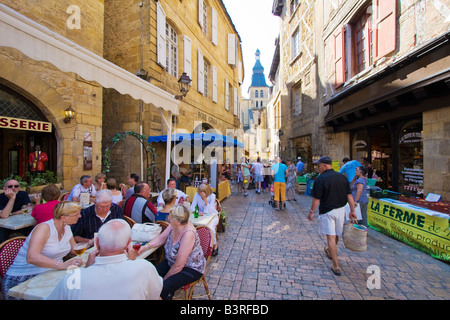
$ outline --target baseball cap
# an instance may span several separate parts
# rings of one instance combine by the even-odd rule
[[[314,164],[318,164],[320,163],[327,164],[331,165],[332,163],[332,159],[330,157],[326,156],[323,156],[318,159],[318,160],[314,162]]]

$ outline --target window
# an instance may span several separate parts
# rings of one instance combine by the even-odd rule
[[[258,90],[255,90],[254,95],[255,98],[258,98]]]
[[[372,29],[372,16],[366,11],[359,17],[353,25],[354,32],[353,37],[353,42],[352,46],[354,49],[355,63],[354,67],[356,71],[353,73],[358,73],[364,70],[368,67],[373,64],[372,46],[373,42]]]
[[[293,59],[297,57],[300,53],[300,33],[298,28],[294,33],[291,38],[291,58]]]
[[[264,98],[264,95],[263,90],[260,90],[260,97],[263,98]]]
[[[296,116],[302,113],[301,91],[301,84],[296,85],[298,86],[293,87],[292,92],[292,99],[293,99],[292,103],[292,107],[294,115]]]
[[[166,22],[166,67],[168,72],[175,77],[178,78],[178,66],[177,62],[178,58],[178,49],[177,34],[175,30]]]
[[[366,7],[353,17],[347,25],[338,27],[333,35],[334,43],[334,65],[335,87],[339,87],[355,75],[369,68],[374,62],[395,50],[397,33],[396,22],[397,0],[373,0],[370,5]]]
[[[203,0],[202,5],[202,13],[203,17],[202,18],[202,25],[201,25],[203,33],[206,35],[208,30],[207,27],[207,6],[205,2]]]

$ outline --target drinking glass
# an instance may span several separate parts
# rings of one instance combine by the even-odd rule
[[[87,244],[85,243],[76,243],[74,247],[74,252],[76,253],[78,257],[81,257],[86,250],[87,248]]]

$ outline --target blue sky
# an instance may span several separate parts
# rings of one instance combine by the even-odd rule
[[[255,53],[258,48],[261,52],[261,64],[263,65],[267,83],[271,85],[267,78],[269,73],[275,47],[275,40],[279,33],[280,18],[271,14],[272,8],[273,0],[222,0],[242,40],[243,55],[245,74],[244,82],[242,88],[242,97],[248,97],[247,91],[251,83],[252,69],[255,62]]]

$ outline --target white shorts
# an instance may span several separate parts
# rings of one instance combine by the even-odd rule
[[[319,221],[319,232],[322,234],[336,236],[340,236],[342,235],[345,216],[345,206],[340,208],[334,209],[330,211],[325,214],[320,214],[318,219]]]

